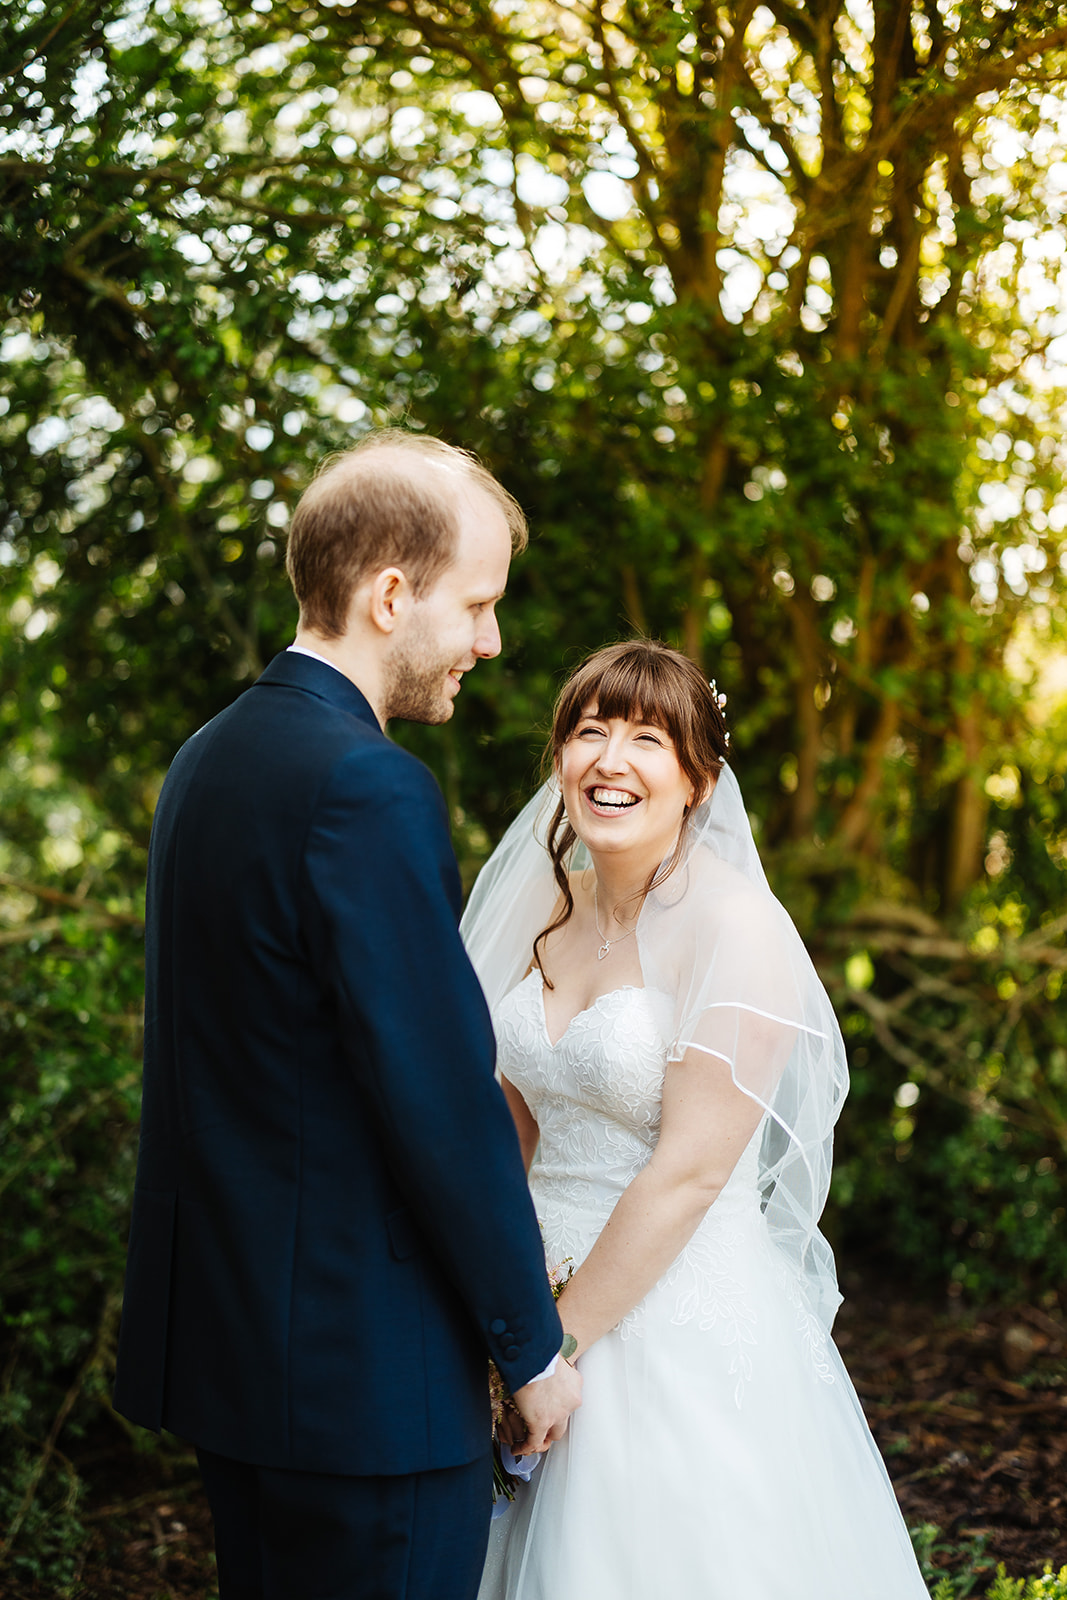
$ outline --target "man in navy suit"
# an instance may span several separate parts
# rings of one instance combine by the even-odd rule
[[[512,1121],[494,1075],[494,1044],[484,999],[457,935],[460,887],[442,795],[426,768],[382,733],[391,716],[437,724],[450,718],[464,673],[501,649],[495,609],[526,528],[519,507],[474,459],[437,441],[387,432],[329,463],[305,493],[293,519],[287,564],[301,611],[296,644],[276,657],[254,686],[186,743],[171,766],[156,812],[148,867],[144,1106],[114,1404],[131,1420],[195,1442],[215,1520],[221,1600],[467,1600],[477,1592],[491,1501],[486,1357],[496,1361],[527,1423],[527,1449],[539,1452],[561,1436],[581,1391],[578,1375],[559,1355],[562,1337]]]

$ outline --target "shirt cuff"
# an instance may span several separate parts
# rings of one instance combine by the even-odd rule
[[[543,1371],[532,1378],[527,1382],[534,1383],[546,1380],[554,1376],[560,1358],[558,1352]]]

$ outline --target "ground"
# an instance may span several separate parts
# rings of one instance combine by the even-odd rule
[[[979,1312],[924,1305],[882,1285],[871,1272],[844,1271],[846,1300],[834,1332],[889,1468],[909,1526],[936,1525],[941,1533],[926,1540],[933,1563],[947,1571],[975,1571],[975,1595],[984,1593],[999,1561],[1016,1577],[1067,1564],[1067,1317],[1059,1302]],[[62,1593],[72,1600],[209,1600],[215,1593],[210,1519],[190,1454],[177,1450],[168,1454],[106,1459],[93,1466],[94,1496],[85,1519],[89,1536],[76,1584]],[[57,1600],[55,1587],[13,1582],[9,1575],[0,1585],[5,1600]]]
[[[941,1529],[936,1564],[957,1569],[966,1564],[985,1565],[991,1578],[999,1561],[1013,1577],[1040,1573],[1047,1561],[1057,1570],[1067,1564],[1067,1323],[1061,1303],[953,1313],[876,1290],[868,1273],[861,1284],[843,1274],[846,1298],[834,1333],[887,1463],[908,1525],[935,1524]]]

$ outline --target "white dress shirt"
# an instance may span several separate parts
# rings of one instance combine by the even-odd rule
[[[322,655],[304,646],[294,643],[287,647],[287,651],[307,656],[326,665],[339,672],[342,670]]]

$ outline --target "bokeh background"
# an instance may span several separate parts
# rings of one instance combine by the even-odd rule
[[[1002,0],[560,0],[11,0],[0,35],[0,1059],[0,1505],[9,1571],[62,1590],[76,1572],[85,1484],[111,1452],[136,1448],[107,1406],[138,1114],[142,882],[153,805],[171,756],[291,639],[296,612],[282,571],[286,523],[320,458],[382,423],[426,431],[475,450],[521,501],[534,529],[502,610],[506,653],[469,677],[450,726],[394,730],[441,778],[467,881],[531,788],[560,678],[589,648],[641,630],[686,648],[728,694],[735,762],[771,878],[809,943],[841,1015],[853,1070],[827,1227],[841,1256],[937,1306],[1030,1303],[1056,1313],[1067,1274],[1067,1019],[1060,998],[1067,953],[1067,451],[1067,4]]]

